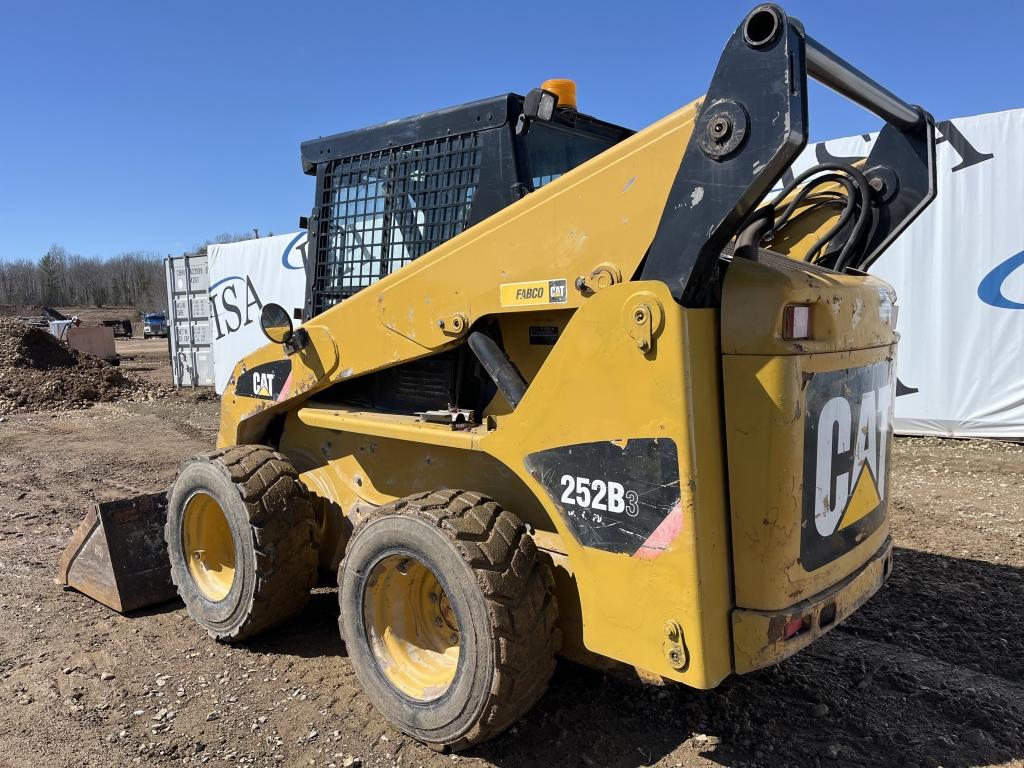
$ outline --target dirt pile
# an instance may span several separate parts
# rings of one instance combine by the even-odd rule
[[[88,407],[92,403],[123,399],[139,392],[142,385],[117,367],[95,357],[71,349],[42,329],[31,327],[10,319],[0,319],[0,414],[21,410],[41,410]]]

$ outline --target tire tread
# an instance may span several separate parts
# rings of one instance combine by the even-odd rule
[[[460,751],[495,736],[520,718],[543,694],[554,670],[561,637],[557,622],[558,610],[553,576],[546,562],[538,556],[538,550],[525,525],[512,513],[480,493],[453,488],[411,495],[382,506],[364,522],[380,516],[399,514],[415,515],[439,527],[453,543],[472,572],[485,598],[491,623],[495,668],[489,693],[476,723],[459,739],[445,746]]]
[[[265,446],[241,445],[200,454],[187,460],[179,467],[178,476],[194,461],[218,465],[235,486],[245,506],[256,563],[255,586],[243,620],[230,630],[222,632],[207,630],[217,640],[237,641],[250,637],[298,613],[305,607],[317,577],[319,534],[311,495],[302,483],[290,461],[284,455]],[[172,579],[180,592],[179,578],[187,578],[187,567],[180,576],[172,567]],[[171,540],[168,520],[167,541]]]

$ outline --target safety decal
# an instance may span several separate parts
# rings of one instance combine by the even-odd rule
[[[864,367],[814,374],[806,387],[806,412],[804,450],[803,519],[801,542],[801,556],[804,569],[811,571],[823,566],[849,550],[877,529],[884,519],[888,490],[886,483],[891,444],[894,391],[893,364],[888,360]]]
[[[505,307],[544,305],[566,303],[567,299],[567,279],[550,279],[544,280],[515,283],[500,284],[500,305]]]
[[[269,362],[240,373],[235,391],[236,395],[258,399],[275,400],[281,399],[286,396],[290,386],[291,374],[291,360]]]
[[[568,528],[581,545],[609,552],[622,553],[641,559],[653,559],[667,549],[683,529],[677,449],[674,441],[664,438],[623,441],[603,441],[565,446],[529,454],[525,460],[526,469],[544,487]]]

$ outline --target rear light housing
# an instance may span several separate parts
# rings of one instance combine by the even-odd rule
[[[810,629],[811,623],[809,617],[801,617],[788,621],[784,628],[783,639],[788,640],[801,634]]]
[[[783,324],[783,338],[787,340],[802,340],[811,338],[811,306],[806,304],[791,304],[784,307]]]

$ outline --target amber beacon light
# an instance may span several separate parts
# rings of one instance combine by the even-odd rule
[[[558,98],[558,106],[576,109],[577,103],[576,82],[570,79],[548,79],[543,82],[541,86],[542,90],[556,94]]]

